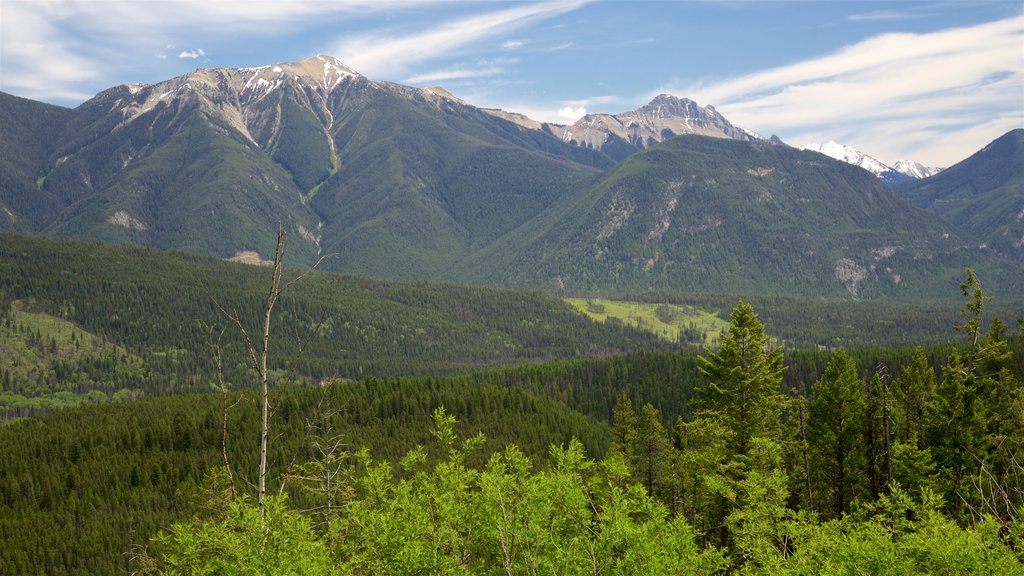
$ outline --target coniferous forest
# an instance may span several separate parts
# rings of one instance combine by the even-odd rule
[[[374,281],[313,274],[283,295],[271,344],[267,493],[257,493],[261,399],[238,332],[218,307],[247,318],[259,316],[268,270],[135,249],[57,243],[9,236],[3,266],[4,425],[0,429],[0,564],[11,574],[593,574],[1024,573],[1024,397],[1020,319],[1008,317],[970,269],[965,273],[958,312],[942,309],[935,321],[923,307],[898,320],[884,304],[873,324],[867,303],[834,307],[834,318],[857,317],[865,328],[858,342],[880,342],[878,346],[809,345],[796,337],[798,322],[777,332],[771,324],[799,316],[782,301],[732,299],[727,330],[702,349],[667,343],[623,324],[590,322],[553,297],[532,293]],[[918,347],[901,343],[945,321],[947,336],[920,337]],[[473,343],[501,338],[507,350],[495,358]],[[660,300],[695,301],[711,308],[725,298],[677,295]],[[374,314],[405,321],[397,333],[386,333],[388,322],[369,323]],[[336,335],[344,324],[361,326],[363,339]],[[350,353],[352,373],[325,369]],[[331,300],[331,283],[342,285],[346,306]],[[403,343],[403,329],[427,342]],[[454,361],[436,362],[442,347]],[[60,273],[89,266],[91,274]]]

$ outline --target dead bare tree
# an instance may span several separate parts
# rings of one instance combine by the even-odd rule
[[[231,497],[233,501],[237,496],[233,474],[227,452],[228,436],[228,415],[230,410],[240,402],[241,397],[230,404],[228,398],[228,386],[224,379],[223,372],[223,351],[221,343],[226,328],[222,328],[217,332],[217,326],[201,322],[207,330],[207,338],[214,358],[216,374],[216,382],[213,387],[222,393],[222,419],[221,442],[222,462],[228,478]]]
[[[261,348],[258,352],[243,323],[237,313],[227,310],[215,301],[221,312],[237,325],[242,335],[249,357],[250,363],[256,373],[262,400],[262,414],[260,444],[260,460],[258,473],[257,500],[261,515],[265,512],[264,505],[266,490],[266,479],[270,413],[268,363],[270,332],[272,312],[281,295],[288,289],[318,267],[328,256],[322,256],[308,270],[281,286],[282,264],[285,251],[285,231],[283,225],[279,223],[275,251],[275,256],[272,267],[271,281],[263,316]]]

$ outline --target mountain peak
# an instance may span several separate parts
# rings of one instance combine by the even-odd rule
[[[834,141],[830,141],[824,144],[812,143],[803,145],[802,149],[818,152],[830,157],[865,169],[874,174],[888,184],[895,184],[915,179],[919,179],[931,176],[940,172],[942,168],[928,167],[913,161],[901,160],[891,166],[850,146],[841,144]]]
[[[673,136],[684,134],[693,134],[746,141],[762,140],[755,133],[734,126],[711,106],[702,107],[693,100],[662,93],[656,96],[647,104],[635,110],[614,115],[604,114],[589,114],[572,125],[562,127],[561,138],[567,142],[574,142],[582,146],[599,149],[616,159],[621,159],[632,153]]]
[[[347,78],[359,76],[358,73],[333,56],[318,55],[305,60],[280,64],[238,69],[239,72],[248,73],[249,77],[244,84],[243,92],[247,90],[269,91],[280,85],[287,76],[291,76],[293,79],[311,83],[315,86],[330,90]]]

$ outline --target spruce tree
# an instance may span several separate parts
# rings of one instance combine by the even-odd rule
[[[780,386],[784,371],[782,350],[771,346],[770,340],[752,307],[741,300],[731,313],[731,324],[717,348],[698,357],[698,369],[707,380],[707,384],[697,390],[696,406],[697,410],[716,414],[726,427],[734,431],[730,446],[738,455],[746,455],[749,450],[751,439],[755,437],[776,438],[783,404]]]

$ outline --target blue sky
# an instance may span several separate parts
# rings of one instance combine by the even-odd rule
[[[0,0],[0,91],[73,107],[105,88],[124,83],[152,83],[203,67],[244,67],[299,60],[318,54],[331,54],[370,78],[418,86],[442,86],[471,104],[520,112],[540,120],[568,123],[587,112],[621,112],[638,108],[662,91],[714,106],[735,124],[766,135],[777,134],[792,145],[833,140],[856,147],[889,163],[905,158],[940,166],[954,164],[1009,130],[1024,126],[1024,0],[986,0],[873,2],[867,1],[638,1],[298,0],[285,1],[147,0]]]

